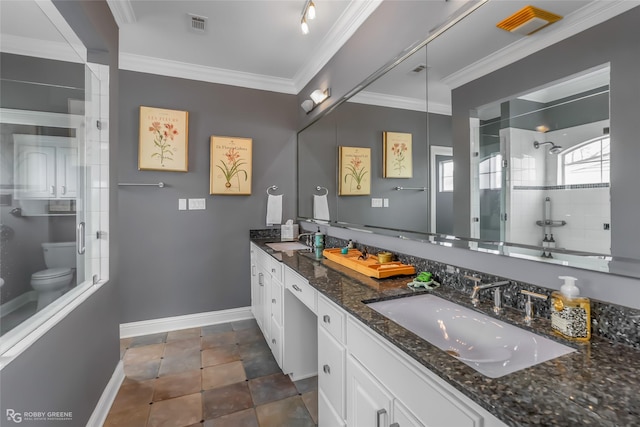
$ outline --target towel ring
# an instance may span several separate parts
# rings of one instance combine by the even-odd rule
[[[269,192],[271,190],[275,191],[278,190],[278,187],[275,185],[271,185],[273,186],[268,187],[266,191],[267,194],[270,195],[275,195]]]
[[[326,193],[322,194],[323,196],[328,195],[328,189],[325,187],[317,186],[316,189],[316,191],[319,191],[324,190],[325,192]]]

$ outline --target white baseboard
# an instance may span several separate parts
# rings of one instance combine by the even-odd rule
[[[249,306],[239,308],[179,316],[126,323],[120,325],[120,338],[125,338],[190,328],[230,322],[234,321],[250,319],[254,317]]]
[[[125,378],[123,363],[121,359],[115,369],[110,380],[104,390],[91,416],[86,425],[88,427],[96,427],[103,426],[121,385]]]
[[[20,308],[24,305],[28,303],[33,301],[37,301],[38,295],[35,290],[31,290],[22,294],[15,298],[8,301],[0,306],[0,315],[5,316]]]

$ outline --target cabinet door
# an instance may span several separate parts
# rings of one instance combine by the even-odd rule
[[[23,144],[19,144],[16,148],[15,169],[15,175],[16,199],[50,199],[56,197],[55,180],[55,148],[50,146],[43,146]]]
[[[56,193],[59,198],[76,198],[78,193],[77,183],[78,185],[78,150],[74,147],[60,147],[56,149]]]
[[[256,290],[256,295],[254,307],[254,314],[256,321],[267,339],[265,330],[267,329],[264,320],[265,304],[266,284],[270,277],[260,265],[258,265],[258,274]]]
[[[351,427],[385,427],[389,426],[391,404],[392,398],[388,391],[352,356],[348,356],[347,367],[347,424]]]
[[[389,427],[426,427],[408,410],[397,398],[393,402],[393,422]]]
[[[318,386],[325,394],[334,410],[340,417],[344,417],[345,373],[345,348],[330,335],[328,331],[321,327],[318,330]]]
[[[251,288],[251,312],[257,320],[257,306],[259,305],[259,301],[258,297],[259,293],[259,286],[258,282],[259,278],[258,274],[257,255],[257,249],[252,243],[250,246],[250,260],[251,268],[250,272]]]

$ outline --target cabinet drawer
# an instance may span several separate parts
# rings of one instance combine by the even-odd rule
[[[286,268],[285,271],[285,288],[291,290],[289,291],[308,307],[312,310],[313,313],[317,313],[317,291],[308,282],[308,281],[290,269]]]
[[[268,262],[266,266],[269,272],[272,276],[274,278],[281,282],[282,280],[282,273],[283,267],[281,263],[274,258],[270,256],[268,256]]]
[[[345,404],[345,348],[338,342],[324,329],[320,328],[318,331],[318,388],[323,391],[329,401],[336,412],[340,417],[344,418]]]
[[[344,311],[328,300],[325,296],[319,295],[318,298],[318,322],[321,327],[325,329],[337,340],[342,343],[344,343],[344,333],[346,316]]]

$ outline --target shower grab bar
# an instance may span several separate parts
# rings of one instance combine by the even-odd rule
[[[165,187],[166,184],[163,182],[159,182],[155,184],[143,183],[118,183],[118,186],[152,186],[161,188]]]
[[[427,187],[406,187],[396,186],[398,187],[394,187],[394,190],[400,191],[403,190],[410,190],[423,191],[427,191]]]

